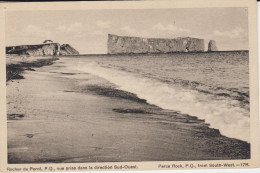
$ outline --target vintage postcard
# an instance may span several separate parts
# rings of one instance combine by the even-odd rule
[[[205,169],[235,169],[259,167],[259,132],[257,54],[257,4],[255,0],[174,0],[168,1],[65,2],[7,3],[0,4],[1,40],[1,88],[0,92],[1,100],[1,143],[1,160],[0,171],[5,172],[114,171]]]

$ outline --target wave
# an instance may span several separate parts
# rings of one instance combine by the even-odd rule
[[[139,98],[147,100],[148,103],[156,105],[162,108],[177,111],[204,119],[206,123],[209,123],[211,128],[219,129],[220,133],[225,136],[238,139],[245,141],[250,142],[250,119],[248,115],[248,111],[240,107],[235,107],[233,102],[237,102],[236,100],[216,99],[210,95],[204,94],[195,90],[185,89],[186,88],[171,85],[149,78],[145,78],[132,73],[115,69],[102,67],[97,62],[83,63],[79,62],[79,64],[70,68],[72,68],[89,73],[103,78],[117,85],[119,89],[136,94]]]
[[[134,69],[119,66],[110,64],[103,64],[102,62],[102,66],[106,68],[111,68],[126,72],[135,73],[139,74],[147,78],[155,79],[161,82],[173,85],[179,85],[182,87],[189,88],[187,89],[197,90],[197,91],[205,94],[209,94],[213,95],[217,97],[224,97],[238,101],[237,105],[249,111],[250,107],[249,102],[250,102],[249,93],[249,89],[248,87],[240,88],[241,89],[236,88],[232,88],[216,87],[205,84],[197,81],[193,81],[185,80],[178,78],[172,78],[161,76],[155,76],[154,74],[143,72],[145,71],[140,71],[138,68]]]

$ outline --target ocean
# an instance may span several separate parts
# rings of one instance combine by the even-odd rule
[[[84,73],[92,75],[102,80],[94,80],[93,85],[98,85],[104,87],[125,91],[135,95],[140,99],[144,100],[148,103],[156,106],[165,110],[174,111],[183,114],[196,117],[208,123],[211,128],[218,129],[223,136],[233,138],[245,141],[250,143],[250,127],[249,68],[249,57],[247,51],[235,51],[233,52],[192,53],[155,54],[147,55],[89,55],[72,56],[60,58],[59,62],[67,72]],[[86,79],[79,75],[72,75],[70,78],[80,79],[83,86]]]

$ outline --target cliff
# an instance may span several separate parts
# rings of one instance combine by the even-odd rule
[[[209,52],[214,51],[218,51],[218,49],[216,45],[216,42],[214,40],[210,40],[208,46],[208,50]]]
[[[78,55],[79,53],[79,52],[68,44],[63,44],[62,46],[61,44],[60,51],[60,55]]]
[[[128,37],[124,36],[120,36],[108,34],[107,49],[108,47],[108,54],[135,53],[159,53],[180,52],[203,52],[204,50],[204,39],[191,38],[189,37],[171,39],[153,38]]]
[[[27,55],[39,56],[50,55],[76,55],[80,53],[68,44],[61,45],[58,43],[47,43],[47,44],[29,45],[14,46],[6,47],[6,54],[10,54]]]

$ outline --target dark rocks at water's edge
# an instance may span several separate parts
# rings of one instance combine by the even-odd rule
[[[215,41],[214,40],[210,40],[208,46],[208,52],[217,51],[218,51],[218,49]]]
[[[53,56],[62,55],[78,55],[79,53],[79,52],[68,44],[65,44],[61,45],[58,43],[51,43],[50,41],[52,40],[48,40],[47,39],[48,43],[45,44],[31,45],[12,46],[6,47],[6,54],[28,55],[35,56],[40,56],[49,55]]]
[[[24,62],[17,64],[7,64],[6,67],[6,82],[11,80],[20,79],[24,79],[24,76],[23,78],[22,73],[26,70],[33,71],[35,70],[31,68],[35,68],[44,66],[48,65],[52,65],[54,61],[58,60],[58,58],[48,58],[44,59],[41,59],[34,62]]]
[[[142,53],[161,53],[182,52],[204,52],[204,39],[193,38],[189,37],[181,37],[172,39],[154,38],[129,37],[125,36],[120,36],[109,34],[108,35],[108,43],[107,41],[108,54],[121,54]]]

